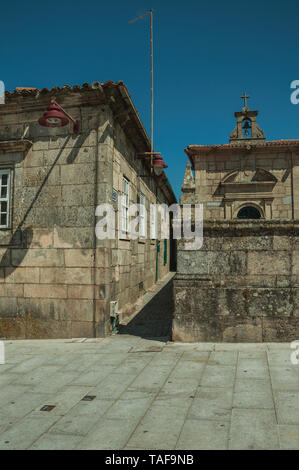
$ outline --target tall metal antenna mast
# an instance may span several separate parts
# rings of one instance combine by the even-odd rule
[[[154,110],[154,104],[153,85],[154,87],[153,80],[153,12],[154,11],[150,10],[143,15],[142,15],[130,21],[129,22],[129,23],[133,23],[144,17],[148,15],[150,15],[150,43],[151,65],[151,172],[152,170],[152,162],[154,150],[153,138],[154,136],[153,127],[154,123],[153,125],[154,118],[153,120]]]

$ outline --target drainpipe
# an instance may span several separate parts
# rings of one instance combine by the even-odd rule
[[[99,139],[98,122],[97,124],[96,138],[95,161],[95,170],[94,175],[95,173],[94,190],[94,215],[93,238],[93,251],[94,251],[93,255],[94,260],[93,267],[93,336],[96,337],[96,282],[97,250],[96,251],[97,245],[97,239],[95,230],[96,224],[96,218],[95,213],[97,205],[98,197],[98,156],[99,152],[98,151]]]
[[[160,247],[160,243],[159,239],[156,239],[156,282],[158,281],[159,277],[159,257]],[[158,204],[158,187],[156,182],[155,194],[156,192],[156,204]],[[157,229],[159,228],[158,226]]]
[[[293,153],[291,150],[291,157],[290,155],[291,163],[291,191],[292,209],[292,218],[294,221],[295,216],[294,199],[294,181],[293,172],[294,162],[293,157]]]

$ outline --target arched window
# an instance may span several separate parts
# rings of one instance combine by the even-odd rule
[[[245,206],[240,209],[237,215],[237,218],[240,219],[259,219],[261,218],[261,214],[259,210],[256,207],[252,206]]]

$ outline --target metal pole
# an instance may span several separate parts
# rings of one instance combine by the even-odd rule
[[[154,11],[150,10],[150,34],[151,54],[151,152],[155,151],[154,150],[153,138],[154,114],[154,106],[153,99],[154,101],[153,92],[153,85],[154,87],[153,80],[153,12]],[[153,170],[153,155],[151,155],[151,173]]]
[[[153,144],[154,136],[154,89],[153,68],[153,10],[149,10],[148,12],[130,21],[129,22],[129,23],[133,23],[146,16],[149,14],[150,16],[150,44],[151,66],[151,143],[150,141],[151,149],[151,175],[153,172],[153,162],[154,142]]]

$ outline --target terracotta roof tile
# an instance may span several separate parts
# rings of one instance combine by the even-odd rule
[[[242,145],[238,144],[239,145],[233,144],[228,144],[206,145],[189,145],[185,150],[187,154],[189,150],[190,151],[211,150],[240,149],[245,148],[247,144],[251,145],[255,147],[259,147],[292,146],[299,146],[299,139],[280,139],[282,140],[265,141],[260,144],[252,144],[246,142]]]
[[[20,95],[25,96],[29,95],[34,96],[38,94],[51,94],[56,93],[62,90],[66,90],[74,92],[85,90],[91,90],[97,88],[100,84],[104,88],[109,88],[122,86],[124,85],[123,81],[114,82],[110,80],[103,83],[97,82],[93,82],[92,84],[84,83],[80,86],[81,85],[75,85],[71,86],[66,84],[61,87],[56,86],[50,89],[44,88],[40,90],[35,87],[16,87],[16,89],[12,91],[6,91],[5,94],[7,97],[20,96]]]

